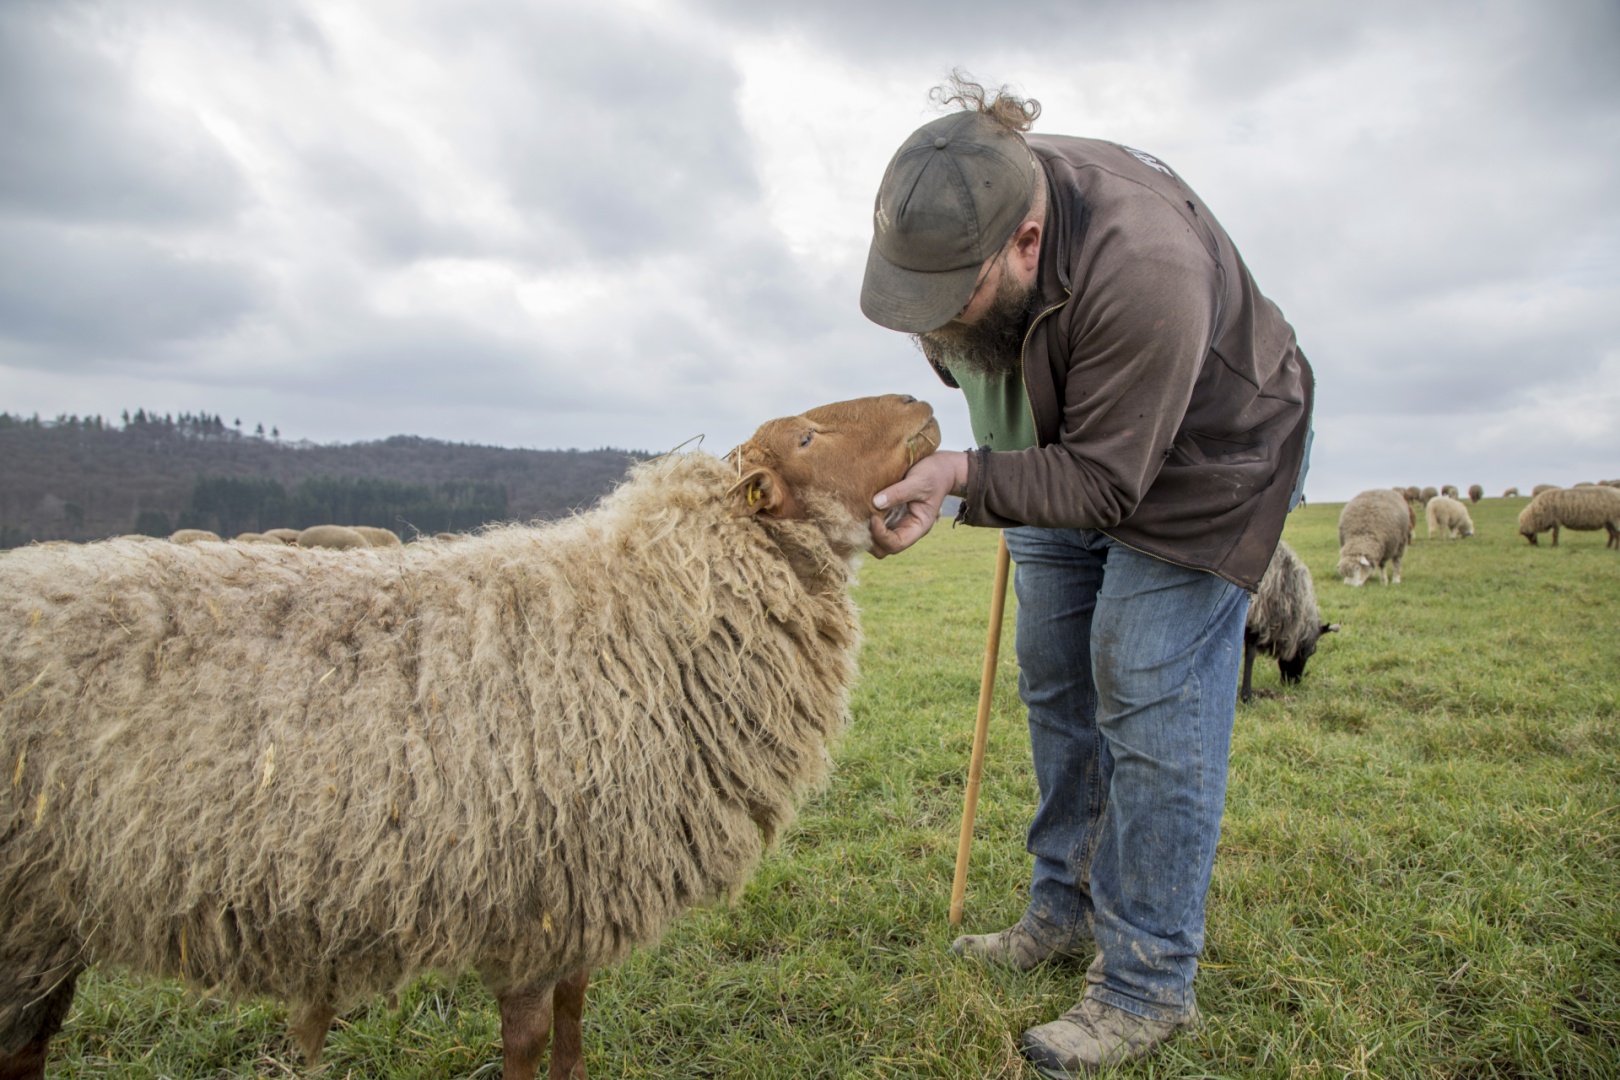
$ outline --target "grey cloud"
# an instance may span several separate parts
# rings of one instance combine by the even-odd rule
[[[502,122],[504,180],[516,202],[570,234],[581,256],[616,259],[703,242],[728,213],[759,197],[747,144],[733,101],[738,79],[722,52],[697,40],[675,40],[602,8],[503,9],[496,30],[481,44],[498,49],[521,77],[510,98],[497,103]],[[458,9],[447,34],[462,39],[482,35],[481,7]]]
[[[120,39],[117,18],[98,18],[93,10],[73,4],[15,0],[0,6],[0,146],[0,211],[68,220],[185,223],[217,220],[233,214],[244,202],[244,189],[232,163],[202,127],[186,116],[160,112],[134,95],[126,66],[114,57],[129,44]]]
[[[46,224],[0,222],[0,340],[42,348],[52,364],[88,365],[111,359],[141,359],[166,347],[222,335],[259,307],[263,284],[254,271],[240,265],[181,256],[147,239],[114,232],[90,232]]]

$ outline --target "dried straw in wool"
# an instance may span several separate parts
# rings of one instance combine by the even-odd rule
[[[843,727],[860,629],[846,591],[849,570],[815,524],[732,517],[723,500],[733,470],[707,453],[649,462],[598,509],[565,522],[378,551],[375,558],[267,545],[187,546],[130,539],[14,552],[0,563],[0,1054],[26,1005],[84,964],[106,961],[244,994],[341,1007],[428,970],[477,970],[498,990],[617,961],[635,944],[653,942],[686,906],[735,894],[800,797],[825,778],[828,743]]]

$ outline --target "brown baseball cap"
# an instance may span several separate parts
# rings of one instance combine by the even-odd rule
[[[880,325],[910,333],[930,332],[948,323],[969,302],[982,265],[998,253],[1024,219],[1032,203],[1039,167],[1020,135],[985,114],[964,110],[928,123],[910,135],[890,161],[875,200],[873,236],[860,298],[862,313]]]

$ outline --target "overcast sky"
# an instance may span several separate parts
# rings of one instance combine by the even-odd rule
[[[1041,100],[1040,131],[1113,138],[1169,161],[1218,214],[1264,290],[1287,314],[1318,375],[1317,440],[1308,495],[1319,502],[1394,483],[1518,486],[1620,476],[1620,4],[1612,0],[1308,3],[1213,0],[1013,3],[709,0],[326,0],[304,4],[267,0],[0,0],[0,411],[38,414],[205,411],[324,443],[408,434],[510,446],[667,449],[701,433],[721,453],[767,418],[839,398],[899,390],[934,402],[950,448],[972,441],[958,394],[939,384],[906,337],[868,323],[857,308],[874,192],[889,156],[912,129],[934,117],[926,92],[956,66]]]

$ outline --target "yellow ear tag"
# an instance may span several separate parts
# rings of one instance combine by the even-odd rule
[[[749,485],[746,494],[747,503],[750,507],[754,506],[762,496],[762,492],[757,481]]]

